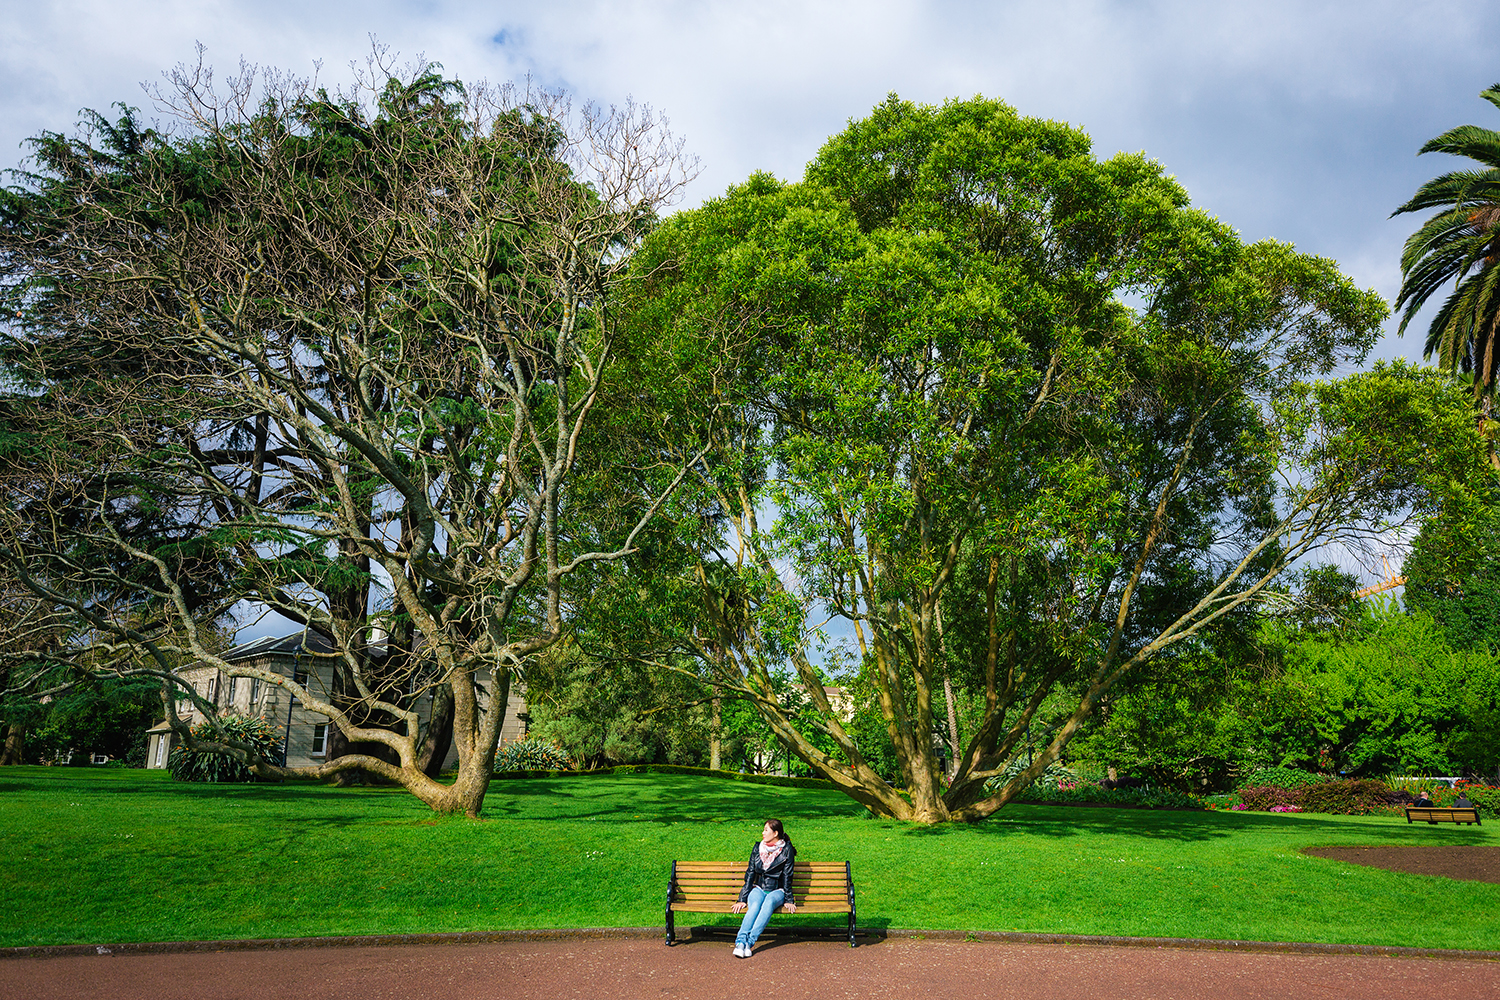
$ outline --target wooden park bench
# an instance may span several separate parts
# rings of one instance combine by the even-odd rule
[[[1406,807],[1405,812],[1409,824],[1418,819],[1433,824],[1441,822],[1461,823],[1482,825],[1479,819],[1477,808],[1429,807]]]
[[[731,913],[744,882],[746,862],[707,862],[673,861],[665,914],[666,944],[670,946],[675,942],[674,916],[676,912]],[[855,946],[855,894],[849,862],[797,862],[793,866],[792,893],[797,913],[848,913],[848,937],[851,948]],[[775,912],[784,912],[784,906]]]

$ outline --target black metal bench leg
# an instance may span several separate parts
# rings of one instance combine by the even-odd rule
[[[848,932],[849,942],[851,949],[855,948],[856,907],[855,894],[852,878],[852,867],[850,862],[845,861],[845,880],[849,909]]]
[[[677,863],[674,859],[672,863],[665,908],[665,943],[668,947],[675,943],[675,922],[672,904],[677,891],[676,874]]]

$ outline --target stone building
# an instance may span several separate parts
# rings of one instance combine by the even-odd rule
[[[255,678],[226,676],[217,666],[199,663],[187,666],[178,672],[203,699],[214,704],[220,712],[263,717],[275,725],[282,738],[282,753],[287,767],[316,766],[326,760],[331,722],[326,716],[309,710],[282,688]],[[235,647],[220,655],[228,663],[241,663],[293,678],[322,695],[332,691],[333,669],[328,657],[335,651],[332,643],[320,634],[309,631],[278,637],[265,637]],[[502,745],[525,737],[527,720],[524,685],[513,682],[499,739]],[[164,768],[175,736],[164,720],[148,731],[147,768]],[[191,726],[204,718],[189,698],[179,701],[177,711]],[[424,726],[430,714],[430,695],[416,706]],[[457,766],[457,750],[451,748],[444,768]]]

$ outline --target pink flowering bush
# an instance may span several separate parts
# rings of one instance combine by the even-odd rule
[[[1243,787],[1238,790],[1240,804],[1244,809],[1256,811],[1288,811],[1282,807],[1295,805],[1300,807],[1303,788],[1287,788],[1270,785]]]
[[[1230,808],[1280,813],[1301,812],[1348,815],[1365,815],[1389,811],[1399,799],[1399,793],[1394,792],[1382,782],[1368,779],[1333,779],[1290,789],[1272,785],[1244,787],[1237,792],[1239,804]]]

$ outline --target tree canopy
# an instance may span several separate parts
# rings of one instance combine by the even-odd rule
[[[754,702],[773,728],[814,770],[878,813],[927,822],[979,819],[1002,807],[1055,759],[1114,685],[1146,670],[1165,669],[1209,629],[1251,612],[1286,568],[1332,544],[1357,544],[1428,509],[1446,479],[1428,449],[1442,449],[1450,471],[1470,465],[1478,444],[1472,434],[1412,440],[1427,383],[1395,370],[1393,398],[1365,382],[1314,382],[1365,356],[1387,311],[1376,294],[1358,289],[1329,262],[1272,242],[1245,245],[1225,226],[1194,208],[1160,166],[1136,154],[1096,160],[1083,133],[982,98],[921,107],[893,97],[827,143],[798,184],[758,175],[699,209],[674,216],[648,238],[638,257],[647,300],[636,315],[654,331],[741,344],[739,373],[706,486],[725,533],[700,552],[698,611],[710,625],[672,638],[708,678]],[[816,649],[825,615],[852,633],[860,675],[873,685],[905,793],[881,780],[826,694]],[[934,709],[957,688],[977,698],[976,718],[961,739]],[[790,669],[817,710],[813,724],[795,721],[774,680]],[[1028,767],[1008,772],[1036,729],[1046,737]]]

